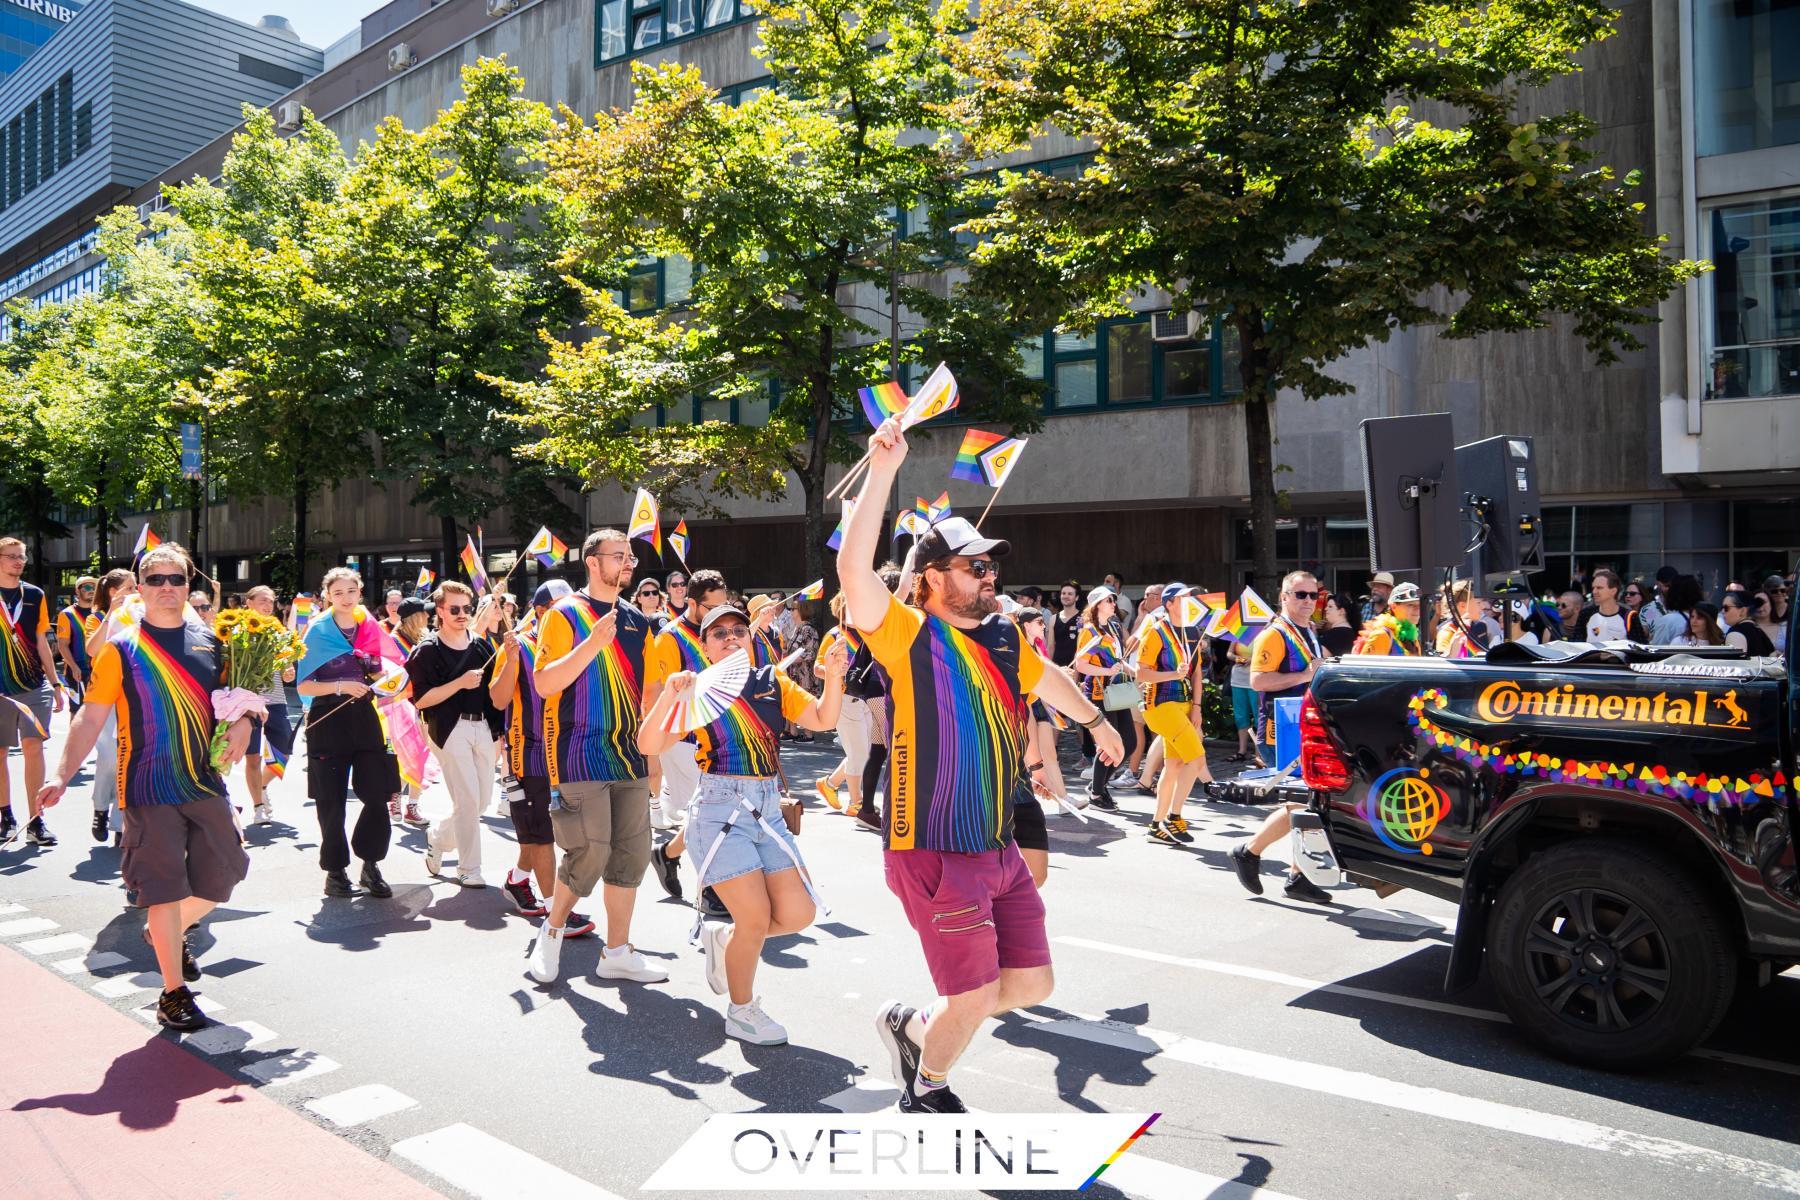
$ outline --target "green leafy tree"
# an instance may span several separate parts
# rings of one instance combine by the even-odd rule
[[[1701,266],[1668,258],[1642,223],[1635,170],[1619,180],[1583,146],[1596,125],[1576,111],[1525,117],[1536,87],[1578,70],[1577,53],[1611,34],[1618,15],[1603,0],[1406,4],[1356,0],[990,0],[966,43],[945,43],[973,85],[954,105],[958,121],[983,153],[1021,146],[1047,125],[1091,144],[1095,159],[1077,179],[1015,175],[995,208],[970,225],[986,239],[978,255],[976,286],[1045,322],[1088,328],[1149,287],[1234,328],[1241,348],[1256,578],[1273,583],[1275,503],[1270,404],[1284,388],[1312,400],[1350,390],[1327,372],[1334,361],[1405,326],[1437,325],[1449,338],[1530,329],[1564,313],[1601,363],[1640,343],[1633,328],[1653,318],[1654,305]]]
[[[308,576],[312,505],[322,492],[354,474],[374,469],[375,455],[363,377],[375,334],[354,301],[352,270],[360,252],[344,195],[349,166],[334,135],[308,113],[298,133],[279,137],[269,111],[245,107],[246,126],[234,139],[217,185],[201,180],[168,190],[172,210],[153,219],[153,229],[172,239],[168,252],[194,290],[192,327],[198,361],[190,386],[208,415],[214,466],[233,498],[279,497],[290,505],[289,555],[276,574],[283,586],[299,587]]]
[[[605,286],[586,291],[587,327],[552,343],[543,375],[510,387],[539,434],[530,451],[599,482],[651,486],[669,510],[715,511],[718,497],[781,497],[794,477],[804,493],[807,573],[823,574],[828,466],[853,459],[854,391],[892,373],[891,316],[897,308],[908,325],[900,357],[925,369],[946,360],[959,377],[963,416],[1024,429],[1039,419],[1038,386],[1024,378],[1003,309],[944,282],[964,256],[945,219],[961,201],[965,162],[950,140],[931,134],[934,107],[952,99],[959,85],[938,47],[958,18],[924,0],[764,0],[760,53],[774,84],[735,105],[709,88],[693,66],[634,67],[635,104],[583,124],[570,113],[550,155],[550,180],[565,192],[582,226],[572,262]],[[762,423],[656,421],[657,406],[686,406],[696,397],[768,408]],[[629,268],[659,259],[692,274],[688,291],[627,304]]]
[[[503,59],[482,59],[462,71],[463,96],[420,131],[389,117],[357,155],[344,189],[346,227],[358,251],[353,266],[353,300],[362,320],[381,334],[370,347],[364,383],[370,418],[382,434],[381,471],[389,479],[410,480],[416,500],[439,518],[445,561],[454,561],[462,542],[459,531],[510,500],[517,525],[535,517],[567,531],[580,519],[558,495],[559,478],[535,464],[503,470],[525,433],[491,378],[527,374],[543,357],[542,329],[566,330],[579,317],[578,294],[556,265],[566,249],[570,225],[543,172],[545,147],[556,123],[549,108],[522,98],[523,80]]]

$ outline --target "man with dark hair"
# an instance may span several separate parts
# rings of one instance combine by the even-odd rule
[[[1670,589],[1681,574],[1673,565],[1665,564],[1658,569],[1654,578],[1654,597],[1648,598],[1638,611],[1645,630],[1653,635],[1656,623],[1671,612],[1667,598]]]
[[[1092,731],[1102,760],[1115,764],[1123,754],[1119,735],[1067,674],[1048,666],[1011,622],[998,615],[999,564],[1010,544],[985,537],[962,517],[941,521],[917,543],[917,608],[899,602],[872,566],[883,531],[882,498],[890,493],[908,448],[898,420],[890,418],[870,438],[870,465],[860,501],[854,507],[836,564],[849,620],[891,679],[891,785],[884,832],[885,876],[919,937],[939,998],[921,1010],[895,1001],[881,1009],[876,1025],[893,1061],[901,1112],[966,1113],[947,1083],[947,1075],[983,1020],[1046,1000],[1054,984],[1042,901],[1013,837],[1013,799],[1022,782],[1031,693]]]
[[[599,977],[652,983],[667,979],[666,972],[647,963],[629,941],[636,893],[649,862],[650,830],[647,766],[637,747],[649,622],[623,597],[637,561],[625,532],[602,528],[586,537],[581,553],[588,580],[584,589],[557,601],[539,621],[538,659],[532,676],[543,702],[546,767],[551,786],[551,820],[562,854],[550,910],[533,944],[527,971],[539,982],[555,981],[568,919],[577,900],[602,882],[606,925],[605,947],[595,969]]]
[[[1565,623],[1565,638],[1599,644],[1611,641],[1629,640],[1643,642],[1648,640],[1646,631],[1638,614],[1623,605],[1623,581],[1616,571],[1607,566],[1594,570],[1591,582],[1594,602],[1581,609],[1572,625]]]
[[[10,770],[5,759],[7,749],[17,746],[24,761],[24,782],[27,804],[26,838],[31,844],[50,849],[58,843],[44,821],[37,797],[45,778],[43,743],[54,712],[61,712],[65,704],[65,686],[56,672],[48,599],[42,589],[22,579],[29,558],[23,540],[10,536],[0,538],[0,650],[0,743],[0,847],[11,843],[19,829],[11,807]]]
[[[138,564],[138,583],[145,606],[141,620],[112,637],[95,657],[85,706],[71,725],[56,774],[46,779],[34,801],[47,807],[56,804],[116,708],[120,744],[125,748],[120,787],[125,812],[121,876],[147,914],[146,937],[153,947],[164,986],[157,1004],[157,1020],[166,1027],[190,1031],[207,1023],[187,985],[201,977],[183,932],[225,901],[246,875],[249,862],[222,776],[211,764],[210,745],[216,717],[215,696],[233,709],[222,765],[228,771],[248,746],[252,715],[267,715],[259,698],[240,689],[228,690],[223,647],[209,627],[187,620],[184,606],[193,566],[181,546],[167,542],[145,552]]]

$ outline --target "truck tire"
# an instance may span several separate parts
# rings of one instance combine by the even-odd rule
[[[1631,842],[1585,838],[1532,856],[1501,888],[1487,945],[1489,966],[1503,1008],[1531,1041],[1560,1057],[1611,1069],[1643,1068],[1685,1053],[1708,1035],[1726,1014],[1736,985],[1738,957],[1730,931],[1716,904],[1682,864]]]

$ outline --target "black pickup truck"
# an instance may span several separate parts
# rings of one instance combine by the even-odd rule
[[[1734,650],[1554,643],[1546,647],[1498,646],[1480,660],[1348,655],[1320,664],[1301,712],[1302,774],[1341,869],[1366,881],[1395,883],[1460,904],[1446,987],[1456,991],[1474,982],[1484,959],[1503,1007],[1528,1038],[1557,1055],[1612,1068],[1642,1067],[1683,1053],[1705,1038],[1724,1016],[1739,984],[1760,984],[1800,960],[1800,893],[1794,844],[1796,744],[1800,741],[1800,691],[1794,659],[1745,659]],[[1800,646],[1800,613],[1795,613],[1787,644]]]

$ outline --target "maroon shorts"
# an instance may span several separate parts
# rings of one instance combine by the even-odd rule
[[[898,896],[919,939],[938,994],[952,996],[975,990],[997,980],[1001,969],[1046,966],[1052,962],[1045,927],[1045,908],[1016,845],[1010,843],[1001,850],[976,853],[958,853],[919,849],[884,851],[887,887]]]

